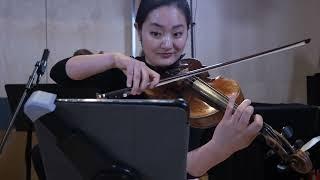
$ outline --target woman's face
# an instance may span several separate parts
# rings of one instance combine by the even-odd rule
[[[142,25],[142,29],[139,30],[139,36],[141,40],[143,50],[147,63],[154,66],[168,66],[172,64],[177,61],[183,52],[186,42],[188,35],[188,30],[185,16],[181,11],[174,6],[162,6],[150,12],[147,17],[145,21]]]

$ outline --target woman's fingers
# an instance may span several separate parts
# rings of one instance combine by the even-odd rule
[[[129,63],[129,64],[126,69],[127,83],[127,87],[132,87],[132,84],[134,72],[134,63]]]
[[[261,115],[257,114],[253,116],[254,118],[253,122],[251,122],[247,128],[247,134],[250,136],[256,135],[261,129],[263,125],[263,119]]]
[[[238,120],[238,125],[240,129],[243,129],[247,127],[248,125],[254,110],[254,108],[252,106],[248,105],[243,111],[240,118]]]
[[[224,115],[223,120],[231,120],[232,115],[234,110],[234,105],[237,97],[236,94],[234,94],[229,97],[229,101],[226,108]]]
[[[136,63],[135,62],[134,67],[133,83],[132,89],[131,92],[133,95],[139,94],[138,93],[141,79],[141,70],[140,66]]]
[[[156,72],[149,68],[145,63],[120,54],[116,54],[114,58],[116,63],[115,63],[116,68],[119,68],[123,72],[125,73],[127,77],[126,84],[127,87],[131,87],[131,93],[132,95],[136,95],[142,93],[145,89],[149,88],[153,88],[156,84],[158,84],[160,79],[160,75]]]
[[[150,85],[150,81],[149,77],[148,70],[144,68],[141,68],[141,72],[142,76],[141,77],[141,81],[139,89],[139,93],[138,91],[139,94],[143,91]]]
[[[133,95],[141,94],[144,90],[148,88],[152,88],[157,84],[158,84],[160,79],[160,75],[159,74],[148,67],[142,62],[138,61],[133,62],[129,64],[132,64],[127,66],[127,72],[126,70],[127,78],[127,85],[128,87],[132,87],[131,92],[132,96]]]
[[[237,121],[239,121],[242,115],[245,110],[251,103],[252,102],[248,99],[246,99],[238,106],[233,115],[233,119]]]
[[[149,88],[153,88],[159,83],[160,79],[160,75],[156,72],[151,69],[149,69],[149,74],[151,82],[150,83]]]

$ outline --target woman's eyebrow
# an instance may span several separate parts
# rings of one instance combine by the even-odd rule
[[[181,24],[177,25],[176,24],[173,28],[173,29],[177,29],[183,27],[185,27]]]
[[[157,23],[152,23],[149,25],[158,27],[160,28],[163,28],[164,26]]]
[[[149,25],[158,27],[160,28],[163,28],[164,26],[160,24],[156,23],[152,23]],[[182,25],[184,24],[180,24],[173,26],[173,28],[171,29],[176,29],[184,26]]]

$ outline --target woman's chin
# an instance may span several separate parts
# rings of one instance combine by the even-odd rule
[[[152,56],[154,57],[150,57],[150,62],[147,57],[146,59],[147,63],[153,66],[162,67],[170,66],[171,65],[175,63],[178,59],[176,56],[171,56],[167,58],[165,58],[161,56]]]
[[[162,59],[158,58],[160,59],[156,62],[159,62],[157,66],[166,67],[164,66],[169,66],[175,63],[176,61],[176,59],[171,57],[169,58],[160,58]]]

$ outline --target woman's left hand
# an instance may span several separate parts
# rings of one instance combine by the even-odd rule
[[[251,101],[247,99],[242,102],[234,112],[234,104],[236,99],[236,95],[229,98],[229,102],[227,107],[223,118],[220,122],[216,128],[213,136],[211,140],[214,144],[221,148],[224,152],[231,154],[246,147],[250,145],[255,138],[262,127],[263,123],[263,120],[261,116],[257,114],[252,117],[254,121],[250,122],[250,119],[253,113],[254,109],[251,105]]]

